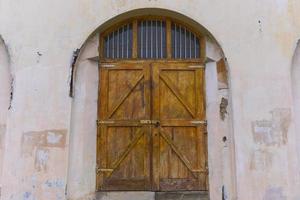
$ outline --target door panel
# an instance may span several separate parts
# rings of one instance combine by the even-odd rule
[[[97,185],[98,190],[141,190],[164,191],[189,190],[207,190],[207,172],[206,168],[207,160],[206,126],[203,122],[205,118],[204,95],[204,69],[195,67],[185,63],[178,63],[168,64],[164,63],[144,64],[123,64],[119,63],[114,65],[101,65],[100,70],[100,80],[98,128]]]
[[[101,81],[100,82],[100,108],[98,125],[99,135],[98,153],[97,186],[99,190],[148,190],[150,187],[150,130],[149,125],[140,124],[140,120],[145,119],[150,119],[150,109],[149,80],[150,76],[149,72],[149,68],[146,68],[142,65],[133,65],[119,64],[112,67],[107,67],[103,64],[100,68]]]
[[[206,143],[205,138],[206,130],[204,122],[205,118],[204,101],[204,95],[203,91],[204,83],[203,79],[204,69],[195,67],[188,64],[166,64],[156,63],[152,64],[153,70],[153,92],[153,119],[160,121],[160,126],[155,127],[156,134],[153,140],[158,144],[158,150],[154,152],[153,159],[156,166],[154,166],[154,178],[156,190],[164,191],[181,190],[206,190],[206,181],[207,177],[206,164]]]

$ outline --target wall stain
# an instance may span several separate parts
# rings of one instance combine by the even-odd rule
[[[35,169],[38,171],[47,171],[47,162],[49,158],[49,149],[44,148],[40,148],[40,147],[36,150],[35,157]]]
[[[36,199],[31,192],[25,192],[23,195],[23,200],[35,200]]]
[[[289,128],[291,121],[291,110],[287,108],[276,108],[270,112],[272,116],[273,117],[269,120],[261,120],[253,121],[252,124],[252,130],[254,141],[255,143],[260,144],[264,144],[268,146],[272,146],[277,145],[277,146],[284,145],[286,144],[288,140],[288,136],[287,136]]]
[[[218,84],[218,89],[227,89],[229,88],[228,81],[228,72],[226,66],[225,59],[223,58],[221,59],[217,62],[217,68]]]
[[[228,99],[223,97],[222,97],[220,105],[220,109],[219,107],[220,111],[219,110],[220,114],[220,118],[222,119],[223,122],[225,120],[226,114],[228,114],[227,110],[228,104]]]
[[[34,156],[34,166],[37,171],[40,172],[42,171],[45,172],[47,171],[47,163],[49,159],[50,153],[50,149],[53,148],[65,148],[66,142],[66,138],[67,130],[62,129],[60,130],[49,130],[39,131],[29,132],[23,133],[22,137],[21,148],[21,155],[24,156],[30,156],[30,157]]]
[[[4,124],[0,124],[0,149],[2,149],[4,144],[3,143],[4,136],[6,131],[6,125]]]
[[[67,131],[68,130],[62,129],[58,130],[52,130],[36,131],[23,133],[22,138],[22,155],[27,155],[32,156],[34,152],[37,148],[43,147],[56,148],[64,148],[66,143],[66,139]]]
[[[287,198],[283,193],[283,189],[280,187],[270,187],[266,190],[263,200],[286,200]]]
[[[255,151],[254,151],[251,156],[250,169],[253,170],[264,171],[270,169],[272,165],[273,161],[273,154],[270,152],[264,149],[259,149]]]
[[[46,180],[44,184],[46,186],[50,188],[64,188],[65,186],[64,180],[60,179],[54,179],[52,180]]]

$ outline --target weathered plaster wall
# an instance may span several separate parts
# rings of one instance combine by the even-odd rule
[[[292,63],[292,72],[291,70],[292,82],[293,96],[294,104],[294,111],[295,123],[297,138],[297,143],[299,144],[300,142],[300,98],[300,41],[298,40],[297,44],[293,58]],[[300,145],[297,145],[298,147],[298,156],[300,159]]]
[[[98,48],[99,40],[98,33],[89,39],[81,50],[75,66],[74,95],[72,105],[70,141],[69,157],[68,178],[68,198],[72,199],[76,199],[91,193],[95,191],[96,176],[95,172],[96,166],[96,152],[97,130],[96,122],[97,118],[98,96],[98,62],[90,59],[98,56]]]
[[[2,187],[2,171],[4,152],[4,145],[6,129],[6,122],[10,104],[11,96],[11,92],[12,76],[11,71],[9,65],[9,59],[8,50],[6,45],[0,35],[0,187]]]
[[[105,1],[89,0],[84,1],[76,0],[68,1],[51,0],[37,1],[33,0],[21,1],[1,0],[0,5],[0,31],[10,48],[11,66],[15,69],[14,86],[14,98],[10,114],[7,119],[7,133],[5,143],[6,154],[4,161],[2,199],[63,199],[67,180],[69,140],[72,101],[69,97],[70,64],[73,51],[81,46],[89,35],[100,25],[117,15],[138,8],[164,8],[184,14],[207,28],[218,41],[225,53],[230,69],[230,93],[233,113],[232,117],[236,156],[237,198],[243,200],[262,199],[266,200],[273,199],[299,199],[299,165],[296,155],[296,141],[295,120],[291,115],[292,105],[292,93],[290,67],[295,43],[300,35],[300,3],[296,0],[256,0],[248,1],[230,0],[226,1],[194,0],[187,1],[167,0],[146,1],[142,0],[109,0]],[[31,154],[26,151],[32,148]]]

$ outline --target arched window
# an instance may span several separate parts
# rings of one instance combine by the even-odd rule
[[[189,27],[179,22],[166,18],[156,18],[150,17],[148,18],[136,18],[112,28],[102,34],[100,38],[101,42],[100,56],[102,60],[131,59],[158,59],[199,60],[205,57],[203,49],[205,46],[204,40],[202,35],[194,31]]]

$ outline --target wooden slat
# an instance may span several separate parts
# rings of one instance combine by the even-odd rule
[[[166,40],[167,54],[167,58],[170,59],[172,58],[172,41],[171,26],[171,20],[166,20]]]
[[[138,52],[138,22],[139,21],[135,20],[133,22],[132,32],[133,30],[133,37],[132,52],[132,58],[135,59],[137,58]]]

